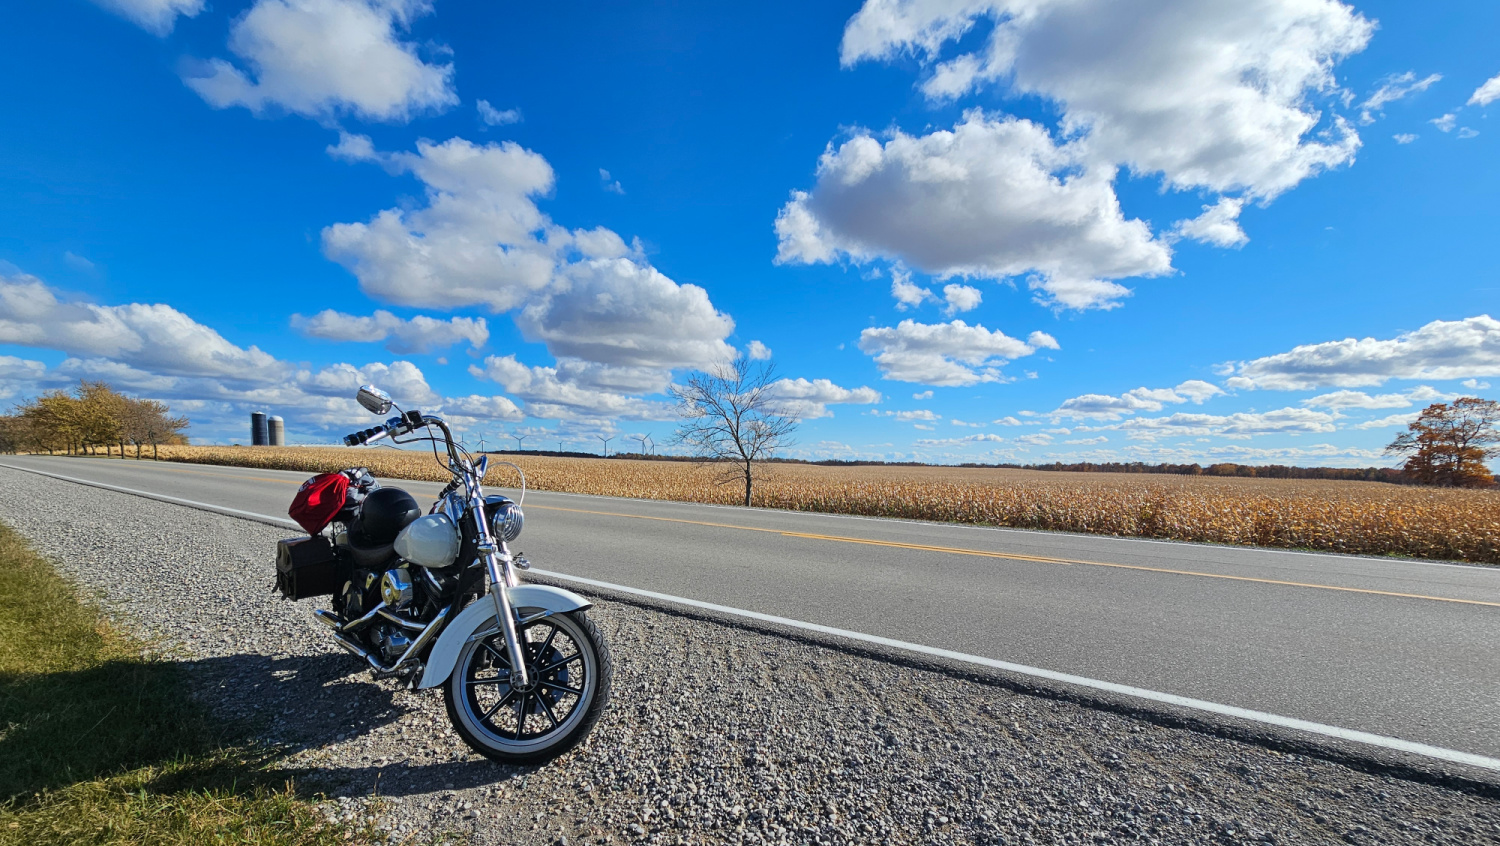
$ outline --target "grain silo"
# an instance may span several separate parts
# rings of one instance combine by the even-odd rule
[[[269,445],[279,447],[285,445],[284,422],[282,417],[278,416],[270,416],[268,419],[268,433],[269,437],[268,441]]]
[[[268,428],[268,420],[266,412],[252,412],[251,417],[251,446],[267,446],[269,441]]]

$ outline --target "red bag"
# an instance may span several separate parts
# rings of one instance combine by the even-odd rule
[[[311,535],[317,535],[327,526],[344,506],[349,483],[349,478],[342,473],[326,473],[312,477],[302,485],[289,509],[289,516],[300,525]]]

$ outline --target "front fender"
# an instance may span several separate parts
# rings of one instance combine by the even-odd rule
[[[440,634],[430,653],[418,688],[431,688],[442,684],[447,680],[457,661],[459,654],[471,635],[492,625],[495,618],[493,599],[486,595],[469,604]],[[585,609],[593,605],[588,600],[568,590],[547,585],[523,584],[508,589],[508,596],[513,609],[538,609],[561,613]]]

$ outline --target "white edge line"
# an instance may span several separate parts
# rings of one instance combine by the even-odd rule
[[[1220,715],[1500,772],[1500,759],[1354,730],[1100,680],[817,624],[561,573],[533,568],[538,575],[689,607],[960,662],[1169,705]],[[5,464],[1,467],[243,518],[299,528],[293,521],[281,518]]]

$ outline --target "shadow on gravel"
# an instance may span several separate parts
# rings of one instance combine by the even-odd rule
[[[423,751],[446,739],[449,730],[445,715],[431,721],[433,703],[442,714],[440,691],[403,691],[392,683],[372,681],[363,664],[340,652],[305,656],[270,657],[256,653],[181,662],[178,666],[191,678],[193,690],[211,712],[226,719],[229,731],[245,740],[269,743],[288,758],[323,749],[334,763],[294,767],[300,783],[335,796],[401,796],[493,785],[524,777],[541,768],[501,765],[472,755],[463,760],[420,761]],[[388,735],[388,759],[338,761],[340,743],[383,731]],[[403,736],[396,724],[406,718],[407,733]]]

